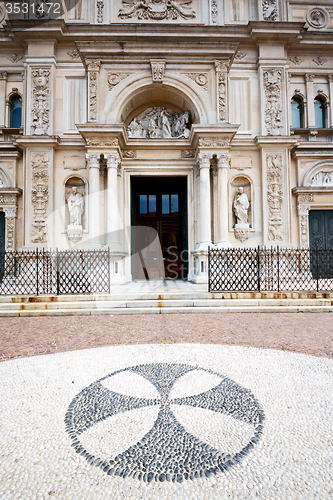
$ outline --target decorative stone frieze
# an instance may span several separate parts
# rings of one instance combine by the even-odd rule
[[[333,171],[320,171],[315,174],[312,178],[310,182],[310,186],[331,187],[333,186]]]
[[[109,72],[107,78],[109,91],[113,90],[121,81],[129,76],[129,73],[119,73]]]
[[[262,4],[263,20],[266,21],[275,21],[279,20],[279,5],[278,0],[262,0]]]
[[[227,121],[227,76],[229,68],[230,60],[222,61],[215,60],[215,66],[217,82],[217,88],[218,96],[217,94],[218,106],[218,121]]]
[[[44,243],[48,241],[47,214],[49,198],[49,165],[50,161],[49,154],[45,152],[40,152],[38,153],[34,153],[31,158],[32,177],[31,192],[31,199],[33,211],[33,220],[31,230],[31,241],[34,243]]]
[[[118,138],[114,137],[103,137],[95,136],[97,137],[92,136],[94,137],[88,137],[86,140],[87,146],[92,147],[117,147],[119,144]]]
[[[283,73],[281,69],[275,69],[271,68],[269,69],[265,69],[263,73],[264,90],[265,96],[265,121],[266,131],[268,135],[282,135],[283,127],[283,121],[282,117],[283,107],[282,78]]]
[[[267,236],[270,241],[275,241],[284,240],[285,232],[283,216],[283,190],[284,183],[283,164],[283,158],[282,153],[266,154],[267,182],[267,192],[268,214],[268,232]]]
[[[50,113],[50,88],[49,83],[50,73],[50,69],[42,68],[32,70],[32,122],[31,129],[33,135],[46,135],[49,133]]]
[[[88,122],[97,122],[97,115],[98,93],[98,76],[100,68],[101,62],[98,58],[97,60],[86,60],[86,62],[88,73]]]
[[[216,137],[211,137],[207,138],[199,138],[198,145],[201,148],[215,148],[226,147],[230,145],[230,139],[228,138],[221,138],[223,139]]]
[[[184,73],[184,75],[192,80],[200,87],[206,92],[208,91],[208,74],[206,73]]]
[[[118,16],[122,19],[131,19],[136,18],[140,20],[151,20],[155,21],[168,20],[177,20],[179,17],[187,20],[196,18],[196,14],[192,8],[192,0],[188,0],[185,2],[182,0],[174,0],[171,2],[167,0],[161,0],[153,2],[145,2],[134,0],[122,0],[122,8],[119,9]]]
[[[104,19],[104,0],[97,0],[96,4],[97,14],[97,23],[103,23]]]
[[[153,83],[161,83],[163,82],[165,67],[166,61],[162,59],[158,59],[156,60],[150,60],[151,69],[152,73],[152,77]]]

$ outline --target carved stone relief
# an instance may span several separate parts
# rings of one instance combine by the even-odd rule
[[[50,89],[49,87],[50,69],[39,68],[32,71],[32,125],[31,127],[33,135],[45,135],[49,133],[50,111]]]
[[[97,23],[103,23],[104,17],[104,0],[97,0],[96,6],[97,10]]]
[[[130,75],[127,73],[119,73],[109,72],[108,75],[108,85],[109,91],[113,90],[113,88],[117,85],[124,79]]]
[[[136,18],[140,20],[148,19],[158,21],[167,19],[170,20],[175,20],[180,17],[184,19],[192,19],[196,17],[195,13],[191,8],[192,0],[161,0],[149,2],[145,1],[129,0],[122,0],[122,8],[119,9],[118,16],[122,19],[129,19]]]
[[[266,156],[267,174],[267,190],[268,212],[268,239],[271,241],[278,241],[284,239],[283,200],[283,187],[284,183],[283,166],[283,158],[281,153],[276,154],[270,154]]]
[[[265,120],[266,130],[268,135],[282,135],[283,127],[282,115],[283,107],[282,82],[282,70],[278,69],[268,69],[263,72],[265,97]]]
[[[13,54],[6,57],[11,61],[11,62],[16,63],[23,59],[24,56],[23,55]]]
[[[195,157],[195,151],[193,150],[181,150],[181,158],[184,159],[190,159]]]
[[[66,53],[73,59],[76,59],[80,57],[78,50],[74,50]]]
[[[152,73],[152,77],[153,83],[162,83],[163,81],[166,61],[164,60],[150,60],[151,67]]]
[[[190,115],[189,111],[179,114],[168,108],[152,107],[154,108],[149,108],[141,113],[131,121],[127,128],[127,134],[129,138],[149,138],[153,139],[168,138],[188,138],[190,134]]]
[[[311,203],[314,202],[314,195],[310,193],[303,194],[297,194],[297,212],[299,217],[300,239],[300,247],[305,248],[309,246],[309,230],[308,215],[311,208]]]
[[[7,80],[7,72],[5,71],[0,71],[0,80]]]
[[[218,100],[218,121],[226,121],[226,116],[227,110],[226,112],[227,90],[227,73],[229,65],[229,61],[215,61],[215,67],[217,78]]]
[[[316,57],[318,58],[313,59],[313,60],[316,64],[320,66],[324,65],[324,64],[328,61],[320,56]]]
[[[277,21],[279,18],[279,9],[278,0],[262,0],[262,4],[263,18],[264,21]]]
[[[235,60],[237,60],[238,61],[243,59],[246,55],[246,53],[243,53],[239,51],[237,51],[235,55]]]
[[[31,161],[32,173],[32,191],[31,198],[33,210],[33,219],[31,233],[31,241],[34,243],[44,243],[48,241],[47,220],[47,212],[49,197],[49,155],[46,153],[35,153],[32,157]]]
[[[86,140],[87,146],[94,147],[117,147],[119,143],[118,138],[114,137],[101,137],[95,136],[97,137],[88,137]]]
[[[216,24],[218,21],[218,0],[211,0],[211,19],[213,24]]]
[[[137,151],[135,150],[125,150],[127,151],[123,151],[123,158],[129,159],[133,159],[137,158]]]
[[[322,29],[328,27],[328,26],[330,22],[330,16],[329,12],[325,8],[319,7],[311,7],[307,10],[306,15],[306,21],[309,25],[311,27],[315,29]]]
[[[200,138],[198,143],[199,147],[204,148],[214,148],[225,147],[230,145],[230,139],[228,138],[223,138],[221,139],[217,137],[211,137],[209,138]]]
[[[184,75],[192,80],[205,91],[207,92],[208,90],[208,74],[206,73],[184,73]]]
[[[6,213],[6,220],[5,218],[6,226],[6,251],[14,251],[15,249],[15,227],[16,221],[15,217],[8,217]]]
[[[304,59],[302,59],[302,58],[298,56],[293,56],[295,57],[291,57],[290,60],[292,62],[296,65],[300,65],[303,61],[304,63]]]
[[[333,187],[333,171],[323,172],[325,171],[320,171],[313,176],[310,182],[310,186],[331,187]]]
[[[100,60],[86,60],[87,67],[88,71],[88,122],[97,122],[97,109],[98,87],[98,77],[100,66]]]

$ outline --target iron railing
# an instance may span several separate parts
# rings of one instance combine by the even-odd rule
[[[95,293],[110,292],[110,250],[64,250],[66,251],[36,249],[31,251],[0,252],[0,295],[6,295],[11,294],[15,295],[24,294],[34,295],[49,294],[66,294]]]
[[[333,249],[324,250],[315,248],[297,249],[263,248],[258,247],[241,249],[236,248],[218,249],[209,249],[208,256],[209,282],[209,291],[247,291],[251,292],[258,291],[333,291]]]

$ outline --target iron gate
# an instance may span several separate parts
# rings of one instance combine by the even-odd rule
[[[55,294],[106,293],[110,293],[110,250],[67,250],[63,251],[53,250],[36,250],[30,251],[0,252],[0,295],[9,294],[27,294],[32,295]]]
[[[333,291],[333,249],[322,250],[317,248],[311,249],[297,249],[263,248],[259,247],[255,249],[251,248],[243,249],[232,248],[222,249],[209,249],[208,256],[209,280],[209,292],[220,291],[297,291],[301,290],[308,291]]]

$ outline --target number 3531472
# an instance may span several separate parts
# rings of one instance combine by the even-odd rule
[[[17,14],[15,15],[24,14],[34,14],[46,16],[61,15],[61,7],[60,3],[54,3],[42,2],[30,3],[30,6],[28,3],[14,2],[9,2],[4,4],[7,14],[10,15]]]

